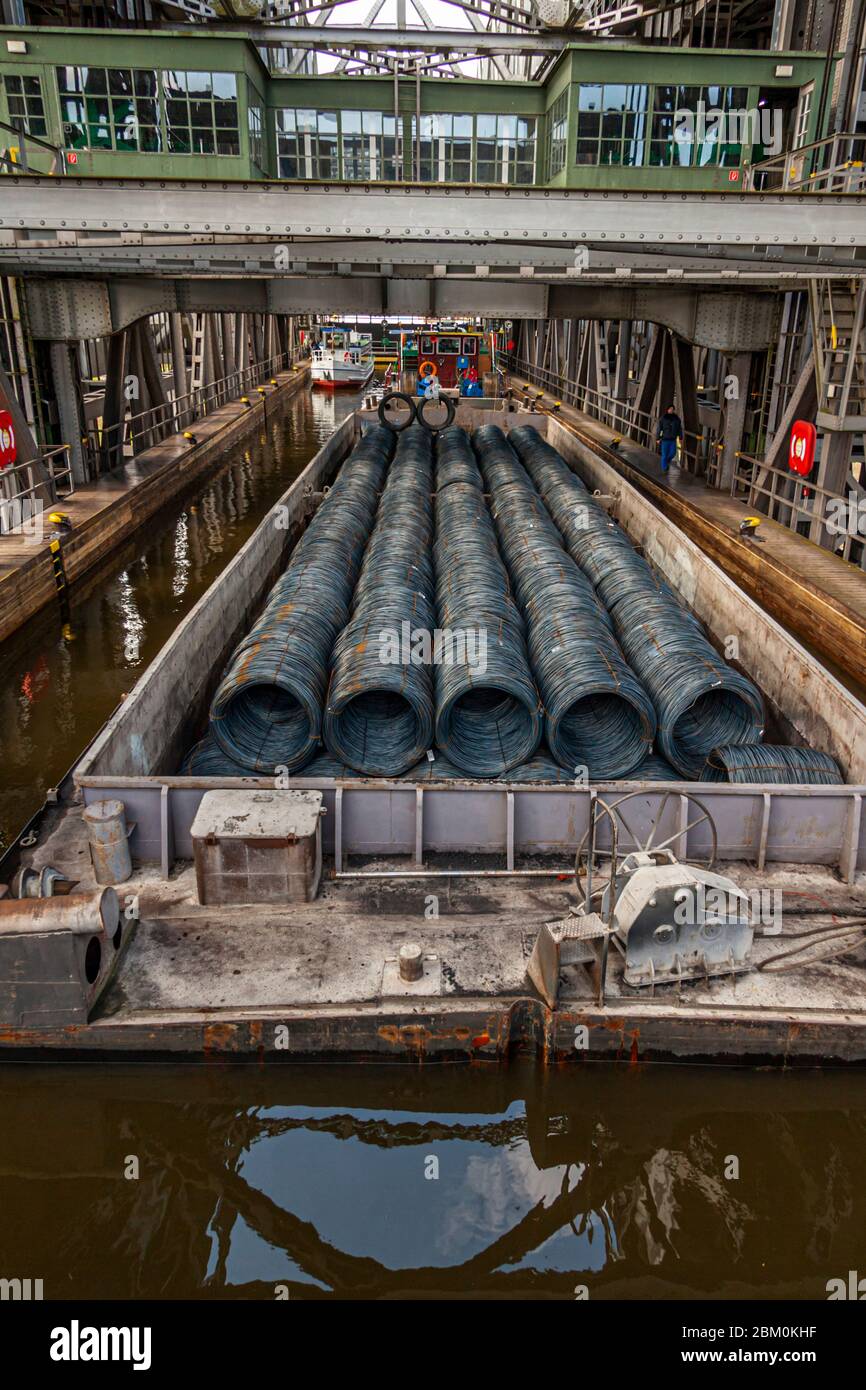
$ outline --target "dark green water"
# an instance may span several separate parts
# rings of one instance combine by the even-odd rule
[[[410,1069],[92,1068],[7,1066],[0,1071],[0,1276],[43,1278],[45,1297],[122,1298],[334,1298],[433,1296],[545,1297],[571,1301],[582,1286],[591,1298],[826,1298],[826,1281],[863,1268],[866,1219],[866,1077],[658,1067],[633,1069],[594,1064],[549,1074],[519,1063],[510,1067]],[[740,1177],[727,1178],[736,1158]]]
[[[304,393],[268,421],[267,427],[237,448],[237,453],[189,501],[148,524],[107,566],[73,593],[70,634],[66,637],[59,609],[47,609],[0,648],[0,848],[2,852],[74,762],[178,624],[253,531],[263,515],[357,402],[353,394]]]

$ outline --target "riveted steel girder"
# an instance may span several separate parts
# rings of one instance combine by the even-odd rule
[[[293,235],[333,238],[374,237],[399,241],[470,240],[496,241],[518,246],[525,240],[572,245],[717,246],[721,252],[753,243],[793,247],[833,247],[847,254],[866,240],[866,198],[855,195],[715,194],[494,189],[436,185],[346,185],[134,179],[12,177],[4,179],[0,232],[67,230]]]

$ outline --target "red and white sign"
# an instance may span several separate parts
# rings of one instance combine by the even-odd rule
[[[76,151],[67,151],[65,156],[67,165],[75,166],[78,162],[78,156]]]
[[[11,414],[5,409],[0,411],[0,468],[4,468],[15,463],[17,455],[17,448],[12,418]]]
[[[807,421],[798,420],[793,424],[790,438],[788,463],[790,470],[802,476],[807,476],[811,471],[814,460],[816,441],[816,430],[815,425]]]

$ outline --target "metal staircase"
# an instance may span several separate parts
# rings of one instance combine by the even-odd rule
[[[810,299],[813,326],[818,403],[816,422],[817,428],[841,431],[862,431],[866,426],[866,284],[862,281],[827,277],[811,282]]]

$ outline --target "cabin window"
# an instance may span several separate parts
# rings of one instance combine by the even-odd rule
[[[473,337],[468,337],[463,339],[462,353],[466,356],[476,356],[478,349],[478,340]]]
[[[47,127],[40,79],[34,76],[24,75],[6,74],[4,80],[8,118],[9,122],[34,137],[47,137]]]
[[[476,116],[476,180],[483,183],[530,184],[535,181],[535,152],[536,118],[513,115],[480,115]]]
[[[575,156],[577,165],[693,167],[740,165],[743,144],[751,137],[746,129],[753,115],[746,110],[748,89],[740,87],[583,83],[577,87],[577,138]]]
[[[420,351],[422,355],[427,356],[434,354],[436,351],[436,341],[433,337],[422,335],[420,342]]]
[[[460,355],[461,351],[461,340],[459,337],[445,336],[440,335],[438,341],[438,348],[437,350],[439,355]]]
[[[63,66],[56,70],[64,143],[68,148],[130,152],[135,151],[153,152],[162,149],[158,79],[156,71]]]
[[[657,86],[655,90],[650,147],[650,164],[658,166],[701,167],[720,165],[734,168],[740,164],[743,144],[751,139],[748,130],[751,113],[747,110],[748,89],[743,87],[699,86]]]
[[[641,166],[645,161],[650,87],[642,84],[581,84],[578,90],[577,136],[576,163],[581,165]]]
[[[396,181],[398,175],[397,164],[397,123],[395,117],[378,111],[344,111],[340,115],[342,178],[354,181]]]
[[[440,113],[421,115],[420,158],[420,180],[443,183],[450,182],[471,182],[472,176],[473,116],[468,114]],[[413,146],[416,138],[416,118],[412,117]]]
[[[281,178],[329,181],[339,179],[338,115],[336,111],[319,111],[307,109],[282,109],[277,111],[277,141],[278,173]]]
[[[265,171],[265,162],[263,136],[262,107],[256,104],[251,104],[248,109],[249,152],[251,161],[256,164],[259,169]]]
[[[562,170],[566,165],[568,121],[568,88],[557,99],[547,114],[547,143],[546,152],[547,176],[551,177]]]
[[[174,71],[161,73],[164,99],[168,150],[173,153],[216,154],[235,155],[240,154],[236,79],[233,73]]]

